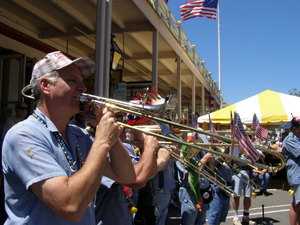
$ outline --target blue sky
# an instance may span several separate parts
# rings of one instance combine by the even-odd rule
[[[289,91],[294,88],[300,89],[300,0],[220,0],[221,52],[221,70],[222,74],[221,87],[221,92],[225,100],[229,105],[257,94],[265,90],[270,90],[288,94]],[[189,20],[183,21],[183,29],[191,44],[197,45],[196,50],[201,59],[206,61],[206,67],[212,74],[213,79],[218,83],[218,37],[217,20],[210,19],[202,17],[197,17]],[[176,18],[180,21],[180,16],[179,7],[189,0],[169,0],[169,7]]]

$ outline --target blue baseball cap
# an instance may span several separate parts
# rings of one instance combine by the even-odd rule
[[[294,127],[300,127],[300,117],[293,117],[293,119],[288,123],[282,126],[282,127],[286,129],[290,129]]]

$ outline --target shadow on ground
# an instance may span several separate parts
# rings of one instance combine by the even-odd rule
[[[258,217],[256,218],[251,218],[251,220],[255,221],[257,225],[272,225],[278,223],[279,223],[281,222],[272,218],[266,217],[264,218]]]

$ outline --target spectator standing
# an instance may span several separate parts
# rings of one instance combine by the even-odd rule
[[[295,225],[300,224],[300,186],[299,188],[300,182],[300,117],[294,117],[289,124],[290,130],[291,132],[284,138],[283,143],[283,151],[285,156],[287,169],[287,176],[288,182],[290,186],[293,191],[292,201],[290,209],[289,214],[290,225]]]
[[[234,184],[234,191],[235,195],[232,200],[233,220],[233,224],[236,225],[247,224],[251,225],[255,225],[256,223],[254,221],[250,220],[249,210],[251,206],[251,192],[253,191],[250,184],[250,176],[251,170],[250,166],[244,163],[237,162],[235,165],[236,169],[239,171],[238,173],[233,175],[232,177]],[[240,197],[243,197],[243,212],[242,223],[239,219],[238,211],[239,207]],[[235,157],[239,157],[239,151],[238,147],[235,147],[233,152],[233,156]],[[246,159],[242,154],[241,158]]]
[[[260,188],[259,192],[256,194],[261,195],[263,195],[268,196],[273,194],[267,191],[267,190],[269,183],[270,179],[270,175],[267,170],[268,169],[252,169],[252,176],[255,182],[259,184]]]

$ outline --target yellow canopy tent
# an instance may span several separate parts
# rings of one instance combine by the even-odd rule
[[[252,123],[254,112],[258,118],[260,123],[266,125],[278,125],[283,124],[288,122],[293,118],[291,117],[300,116],[300,97],[290,95],[276,92],[268,90],[265,91],[236,103],[211,113],[210,112],[210,116],[212,123],[226,124],[230,124],[230,113],[238,112],[243,123],[248,124]],[[198,117],[198,123],[209,123],[209,114]]]

